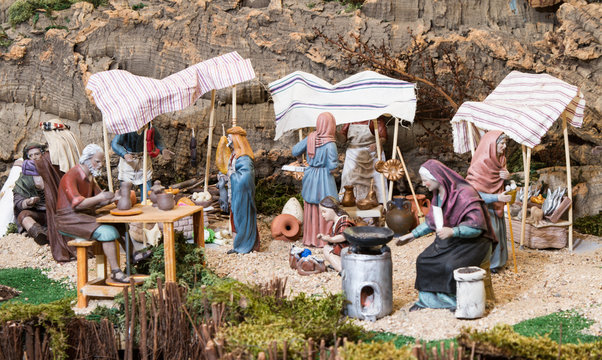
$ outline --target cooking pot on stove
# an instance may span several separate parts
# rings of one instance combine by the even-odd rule
[[[355,226],[353,227],[349,227],[344,230],[343,234],[346,240],[351,244],[352,248],[356,247],[359,248],[369,248],[384,245],[391,241],[395,233],[391,229],[383,227],[367,226]]]

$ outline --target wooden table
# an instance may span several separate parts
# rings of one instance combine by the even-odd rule
[[[382,205],[378,205],[378,206],[368,210],[361,210],[356,207],[357,206],[349,207],[342,207],[342,209],[346,211],[351,217],[370,218],[377,218],[381,216],[382,214],[382,209],[383,209]]]
[[[165,211],[149,205],[144,205],[136,204],[134,208],[141,208],[143,212],[137,215],[117,216],[109,214],[98,217],[96,222],[103,223],[131,223],[138,222],[145,223],[158,222],[163,223],[164,255],[165,257],[165,276],[166,282],[176,282],[175,237],[174,228],[174,222],[182,218],[193,215],[193,222],[194,242],[199,246],[204,247],[204,227],[202,206],[175,206],[173,210]]]

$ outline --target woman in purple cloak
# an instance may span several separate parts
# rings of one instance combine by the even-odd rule
[[[486,207],[478,192],[457,173],[436,160],[428,160],[421,167],[419,171],[423,184],[433,193],[432,206],[438,206],[442,208],[443,220],[443,227],[437,231],[432,210],[426,215],[426,222],[420,225],[410,233],[404,236],[398,241],[398,245],[407,240],[413,239],[436,231],[435,241],[424,250],[417,258],[416,267],[417,272],[415,286],[419,293],[419,299],[409,310],[413,311],[428,308],[445,308],[454,311],[456,307],[456,283],[453,277],[453,271],[458,268],[469,266],[479,266],[484,260],[490,256],[492,244],[496,241]]]

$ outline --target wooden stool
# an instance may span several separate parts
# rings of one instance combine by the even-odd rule
[[[75,239],[70,241],[66,244],[77,248],[76,256],[77,258],[77,308],[84,308],[88,306],[89,296],[114,298],[118,294],[122,292],[122,288],[104,285],[108,270],[107,261],[102,248],[102,244],[95,240],[88,240],[60,232],[64,235]],[[92,247],[96,260],[96,277],[93,281],[88,281],[88,257],[87,255],[89,247]],[[116,253],[117,261],[119,261],[119,243],[115,239],[116,247]]]
[[[495,300],[494,291],[492,285],[490,267],[490,263],[489,256],[487,256],[486,260],[485,260],[478,266],[482,269],[486,271],[486,272],[485,276],[483,280],[485,288],[486,294],[486,299],[494,302]]]

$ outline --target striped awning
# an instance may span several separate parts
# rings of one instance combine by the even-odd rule
[[[458,153],[464,153],[470,150],[468,131],[468,123],[472,123],[480,129],[487,130],[500,130],[517,142],[532,148],[540,143],[542,138],[558,118],[565,119],[573,126],[582,127],[585,105],[585,99],[578,87],[571,85],[548,74],[530,74],[513,71],[504,79],[483,102],[466,102],[461,105],[451,121],[453,133],[454,151]],[[478,139],[474,139],[476,148]]]
[[[333,114],[338,124],[350,123],[359,121],[375,119],[385,113],[413,123],[416,107],[415,84],[395,79],[370,71],[361,72],[333,85],[311,74],[297,71],[269,84],[269,88],[274,102],[274,108],[276,119],[276,131],[275,140],[279,139],[286,131],[315,126],[318,115],[323,112],[329,112]]]
[[[91,91],[96,105],[100,109],[109,132],[119,134],[136,131],[161,114],[181,110],[191,105],[200,97],[211,90],[225,88],[255,78],[255,73],[249,59],[243,59],[236,51],[198,63],[170,76],[160,80],[135,75],[123,70],[111,70],[93,74],[88,81],[87,89]]]

